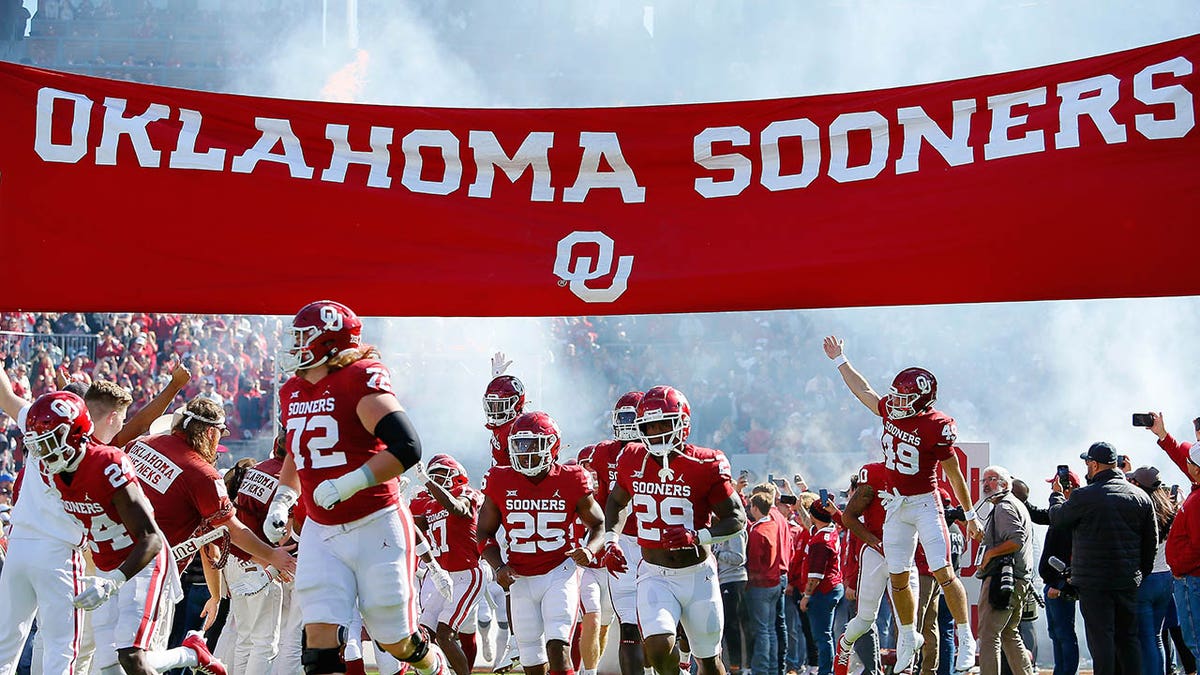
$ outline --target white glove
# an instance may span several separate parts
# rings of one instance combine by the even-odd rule
[[[94,576],[85,576],[81,581],[81,586],[84,590],[73,598],[73,606],[89,611],[94,610],[99,607],[112,596],[116,594],[127,579],[121,570],[117,569],[110,572],[99,572]]]
[[[323,509],[330,509],[339,502],[347,500],[359,491],[375,484],[373,472],[364,464],[358,469],[333,479],[322,481],[313,492],[313,501]]]
[[[427,470],[423,462],[419,462],[412,467],[418,480],[422,485],[427,484],[430,480]]]
[[[278,543],[286,533],[290,509],[294,506],[299,496],[297,492],[288,486],[280,484],[270,505],[263,524],[263,532],[271,543]]]
[[[512,364],[512,360],[506,360],[503,352],[497,352],[492,356],[491,363],[491,372],[493,378],[498,377],[504,374],[509,366]]]
[[[237,582],[229,585],[229,591],[232,595],[243,596],[248,596],[257,594],[266,588],[272,580],[271,576],[267,571],[259,570],[245,573]]]
[[[452,599],[453,595],[453,583],[450,573],[445,570],[436,562],[427,563],[428,573],[431,577],[436,589],[443,598],[448,601]]]

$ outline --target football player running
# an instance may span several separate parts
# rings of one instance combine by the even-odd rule
[[[895,673],[907,668],[924,643],[915,626],[916,604],[909,582],[918,542],[924,547],[929,568],[945,592],[947,604],[955,620],[958,645],[954,669],[961,673],[974,668],[977,647],[969,625],[969,606],[963,586],[950,564],[950,543],[942,505],[937,490],[937,470],[940,465],[961,505],[972,503],[958,459],[954,419],[932,408],[937,396],[936,378],[924,368],[907,368],[896,375],[888,396],[880,397],[863,376],[854,369],[845,356],[844,340],[829,335],[823,342],[824,352],[835,364],[850,392],[866,407],[883,420],[882,449],[893,494],[889,500],[883,530],[883,551],[890,578],[899,632]],[[974,510],[965,511],[969,536],[974,537],[981,531]]]
[[[681,626],[689,638],[692,653],[699,663],[699,675],[723,675],[725,671],[719,656],[724,620],[715,561],[710,549],[710,544],[732,538],[745,527],[746,515],[733,487],[728,460],[722,452],[685,443],[690,430],[690,405],[682,393],[669,386],[657,386],[647,391],[637,407],[637,429],[641,443],[627,446],[618,461],[616,485],[609,496],[605,508],[605,543],[615,542],[622,510],[630,503],[643,558],[637,581],[637,609],[648,661],[659,675],[679,675],[680,654],[677,650],[676,629]]]
[[[63,391],[44,394],[31,405],[26,416],[25,447],[40,460],[44,480],[52,481],[60,493],[65,511],[77,518],[87,533],[97,574],[78,579],[74,606],[93,612],[97,647],[94,671],[101,675],[161,673],[174,668],[193,667],[211,675],[225,675],[225,668],[211,655],[199,633],[189,633],[182,646],[170,650],[156,649],[164,644],[174,602],[181,596],[176,568],[128,457],[120,449],[92,442],[93,424],[83,399],[72,393]]]
[[[305,305],[292,320],[290,345],[277,362],[293,375],[280,389],[281,421],[287,435],[287,454],[263,530],[275,542],[284,536],[290,507],[301,498],[308,519],[301,532],[294,590],[295,602],[301,606],[305,625],[301,660],[308,675],[346,672],[340,651],[355,612],[361,611],[364,624],[380,648],[426,675],[449,672],[445,657],[419,630],[414,580],[416,548],[413,519],[401,500],[397,477],[421,460],[421,445],[416,432],[392,390],[388,369],[377,359],[378,351],[361,341],[362,322],[349,307],[326,299]]]
[[[475,607],[484,582],[475,528],[483,495],[471,487],[465,468],[455,459],[444,453],[432,457],[427,467],[418,463],[416,471],[426,488],[410,505],[418,529],[426,534],[435,564],[447,573],[451,581],[451,597],[447,600],[437,590],[431,576],[427,575],[421,591],[422,624],[434,629],[439,644],[457,675],[469,675],[476,651],[475,635],[460,632],[464,625],[475,621]]]
[[[545,412],[527,412],[515,419],[509,438],[511,467],[494,466],[484,477],[483,490],[485,497],[480,513],[477,534],[483,557],[495,570],[497,582],[510,593],[513,631],[518,641],[521,664],[528,675],[547,675],[565,675],[573,673],[570,657],[570,643],[580,602],[580,567],[593,563],[600,548],[603,513],[593,497],[594,485],[590,473],[582,467],[561,465],[557,462],[562,437],[554,420]],[[589,528],[584,546],[572,541],[571,532],[577,518]],[[493,537],[502,525],[508,542],[505,559]]]

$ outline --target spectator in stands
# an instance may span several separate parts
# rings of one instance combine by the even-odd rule
[[[730,674],[738,674],[745,665],[742,629],[745,614],[742,602],[748,578],[746,565],[747,547],[747,532],[743,529],[737,536],[730,540],[713,544],[712,551],[717,563],[718,578],[725,617],[722,652],[725,656]]]
[[[1138,590],[1137,606],[1139,639],[1141,643],[1143,674],[1150,675],[1165,671],[1165,657],[1162,635],[1172,600],[1172,580],[1171,571],[1165,556],[1165,543],[1176,513],[1176,507],[1167,488],[1162,485],[1157,467],[1144,466],[1131,473],[1129,478],[1130,482],[1145,491],[1153,504],[1158,530],[1158,545],[1152,571],[1143,581]]]
[[[746,564],[748,579],[745,596],[748,622],[747,645],[751,660],[751,668],[755,674],[778,675],[779,650],[786,647],[778,643],[775,622],[783,587],[781,581],[786,573],[783,552],[780,545],[779,523],[770,515],[774,505],[771,496],[774,486],[769,489],[755,490],[750,499],[750,515],[754,522],[748,527],[747,558]]]
[[[981,675],[999,675],[1002,650],[1013,672],[1033,675],[1034,669],[1018,630],[1027,596],[1031,593],[1033,566],[1032,525],[1025,507],[1011,492],[1013,478],[1005,467],[994,465],[985,468],[982,474],[981,489],[983,496],[993,507],[983,527],[982,541],[985,550],[977,575],[983,579],[978,605],[979,611],[978,652]]]
[[[1175,578],[1173,590],[1178,618],[1185,643],[1193,655],[1200,654],[1200,490],[1193,490],[1179,508],[1166,542],[1165,553],[1167,561]],[[1200,483],[1200,443],[1190,444],[1185,462],[1188,476],[1194,484]]]
[[[1133,486],[1116,470],[1117,452],[1110,443],[1096,442],[1080,457],[1086,462],[1088,485],[1067,492],[1057,483],[1052,484],[1050,515],[1051,525],[1072,531],[1072,584],[1077,587],[1089,650],[1092,656],[1095,675],[1114,675],[1119,660],[1122,673],[1135,673],[1141,669],[1141,652],[1137,634],[1136,603],[1138,586],[1152,570],[1157,546],[1157,528],[1152,505],[1144,492]]]
[[[799,608],[808,615],[818,654],[818,675],[831,675],[833,667],[834,648],[833,621],[836,610],[844,594],[840,561],[841,557],[839,531],[834,522],[836,508],[829,503],[816,500],[808,509],[816,528],[811,537],[806,557],[805,571],[806,585]]]
[[[5,472],[0,472],[0,505],[10,505],[12,501],[12,496],[15,479],[13,473]]]
[[[1159,445],[1182,472],[1191,479],[1191,490],[1195,491],[1200,485],[1188,468],[1189,453],[1194,444],[1186,441],[1178,441],[1166,431],[1162,412],[1151,412],[1152,425],[1147,429],[1157,436]],[[1193,419],[1193,427],[1196,439],[1200,442],[1200,417]]]

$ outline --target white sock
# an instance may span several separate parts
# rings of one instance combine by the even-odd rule
[[[596,675],[596,669],[581,668],[578,675]]]
[[[655,675],[655,670],[651,667],[644,667],[644,675]]]
[[[961,635],[963,634],[970,635],[971,633],[971,628],[969,623],[956,623],[956,632]]]
[[[420,675],[435,675],[441,671],[444,658],[442,651],[436,645],[430,644],[428,654],[430,665],[424,668],[416,664],[412,664],[414,670]]]
[[[187,667],[194,667],[198,665],[198,658],[195,651],[186,647],[178,647],[162,651],[147,651],[144,655],[148,666],[157,672],[162,673],[173,669]]]

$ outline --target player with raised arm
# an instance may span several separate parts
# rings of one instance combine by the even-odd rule
[[[444,598],[434,587],[433,580],[427,579],[421,591],[422,624],[433,629],[439,644],[457,675],[469,675],[476,654],[475,635],[460,632],[464,625],[475,621],[475,607],[484,582],[475,528],[483,495],[471,487],[466,470],[458,461],[446,454],[439,454],[431,458],[427,467],[418,463],[416,470],[426,489],[410,505],[417,528],[426,533],[435,566],[448,573],[451,581],[451,598]]]
[[[414,583],[416,544],[412,516],[401,502],[397,477],[421,460],[421,444],[416,432],[393,392],[388,369],[377,359],[378,352],[361,341],[362,322],[351,309],[337,302],[325,300],[309,303],[294,316],[290,329],[290,345],[277,361],[286,371],[295,373],[280,389],[281,422],[286,430],[288,452],[263,530],[274,542],[283,537],[290,508],[301,498],[308,518],[301,533],[294,594],[305,620],[302,662],[308,675],[346,672],[340,651],[355,612],[361,612],[364,624],[379,647],[424,675],[449,672],[444,654],[420,632]]]
[[[573,673],[570,657],[570,644],[579,606],[579,567],[592,563],[601,547],[602,511],[593,498],[594,486],[590,473],[581,467],[561,465],[557,461],[562,436],[552,418],[544,412],[526,412],[514,421],[509,438],[511,466],[495,466],[486,474],[483,485],[484,501],[480,511],[477,534],[483,558],[495,569],[497,582],[511,594],[512,629],[517,638],[521,664],[528,675],[547,675],[565,675]],[[589,528],[586,541],[582,546],[571,539],[572,527],[577,518]],[[501,525],[505,528],[508,545],[505,559],[494,538]]]
[[[637,406],[637,427],[640,443],[628,445],[621,454],[617,468],[617,482],[605,505],[605,543],[615,542],[623,511],[630,503],[643,558],[637,578],[637,609],[648,661],[659,675],[679,675],[680,657],[675,639],[679,625],[686,633],[701,675],[723,675],[725,671],[719,655],[724,619],[715,560],[710,549],[711,543],[728,540],[745,528],[746,514],[734,490],[728,461],[722,452],[685,443],[690,430],[690,405],[682,393],[670,386],[657,386],[647,391]]]
[[[941,501],[937,489],[937,468],[941,466],[960,504],[972,504],[955,445],[957,435],[954,419],[933,408],[937,394],[936,378],[924,368],[906,368],[895,376],[889,395],[881,398],[862,375],[855,370],[845,356],[843,340],[829,335],[822,342],[825,353],[835,364],[850,392],[866,407],[883,420],[881,443],[892,494],[883,528],[883,551],[890,578],[899,632],[895,673],[907,668],[923,644],[923,638],[915,631],[916,605],[909,581],[918,542],[923,546],[929,567],[945,592],[947,604],[955,620],[958,646],[954,671],[961,673],[975,668],[976,645],[969,623],[969,606],[965,591],[950,563],[950,543]],[[981,532],[974,511],[965,511],[969,536]]]
[[[43,473],[39,478],[56,484],[65,511],[79,520],[87,535],[98,574],[77,579],[74,606],[93,612],[97,646],[95,671],[101,675],[161,673],[173,668],[193,667],[211,675],[225,675],[225,669],[211,655],[198,633],[189,633],[181,647],[168,650],[156,649],[164,644],[174,603],[181,594],[175,567],[127,456],[120,449],[91,441],[93,426],[84,400],[71,392],[55,392],[43,395],[31,405],[26,415],[25,445],[30,454],[39,458]]]

